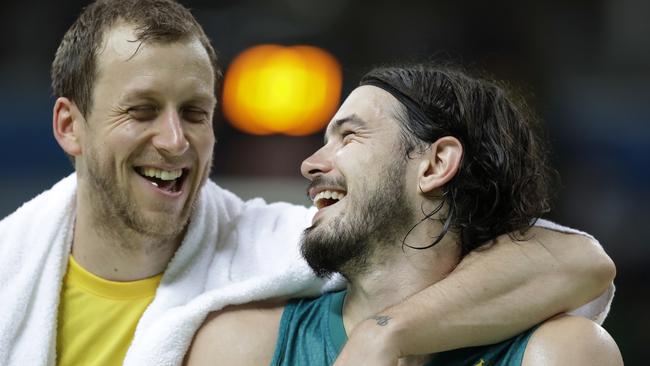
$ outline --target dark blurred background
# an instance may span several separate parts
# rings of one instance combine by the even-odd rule
[[[650,258],[650,208],[650,143],[650,2],[646,0],[502,1],[372,1],[333,0],[207,1],[181,1],[191,8],[212,39],[225,69],[236,54],[260,42],[286,45],[307,44],[323,47],[337,57],[343,68],[343,95],[350,93],[363,73],[376,63],[434,58],[450,59],[488,72],[520,89],[545,122],[554,150],[553,159],[563,178],[555,210],[547,218],[595,234],[618,266],[617,295],[605,326],[618,343],[627,364],[641,364],[650,322],[642,313],[650,308],[646,263]],[[0,6],[0,117],[0,154],[3,169],[0,199],[0,218],[10,213],[22,203],[73,171],[51,134],[52,97],[49,82],[49,67],[60,40],[86,1],[25,1],[3,2]],[[217,114],[214,179],[245,197],[259,196],[308,204],[304,196],[305,181],[300,177],[299,163],[322,144],[322,134],[305,137],[272,136],[258,137],[238,133]]]

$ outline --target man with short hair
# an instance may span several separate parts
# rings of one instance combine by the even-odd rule
[[[76,172],[0,221],[0,365],[68,365],[72,364],[179,365],[195,333],[208,312],[221,309],[225,305],[281,296],[316,295],[335,284],[317,280],[298,255],[298,238],[315,211],[303,207],[255,200],[245,202],[209,181],[214,139],[212,122],[220,73],[213,48],[200,26],[185,7],[171,0],[98,0],[87,7],[64,36],[53,63],[52,72],[54,94],[53,129],[56,140],[73,161]],[[468,335],[475,334],[460,321],[441,323],[436,319],[455,309],[466,296],[453,282],[484,277],[485,299],[513,299],[510,306],[494,306],[487,302],[465,309],[466,315],[490,313],[506,326],[493,327],[476,339],[492,339],[528,323],[586,303],[611,287],[586,313],[603,319],[612,296],[613,264],[593,239],[546,230],[530,241],[515,244],[503,236],[493,250],[467,259],[490,266],[504,258],[514,261],[544,247],[554,256],[521,268],[506,268],[507,277],[485,276],[472,268],[453,272],[447,279],[406,301],[410,306],[396,306],[394,318],[409,330],[424,322],[441,331],[455,330]],[[420,344],[428,350],[449,346],[438,340],[406,336],[399,339],[367,322],[349,342],[353,354],[355,340],[365,344],[367,336],[377,340],[374,355],[381,361],[398,349],[406,350],[401,342]],[[447,294],[434,305],[426,299],[439,297],[439,290]],[[534,292],[545,296],[531,300],[525,295]],[[410,310],[421,302],[421,311]]]
[[[375,68],[365,76],[339,109],[327,128],[325,145],[302,163],[302,174],[311,181],[308,194],[318,209],[311,226],[304,231],[301,247],[303,256],[318,276],[340,273],[349,281],[346,290],[326,294],[316,299],[291,300],[286,306],[270,303],[235,306],[215,314],[198,333],[188,358],[188,366],[219,364],[287,366],[296,365],[324,366],[333,364],[352,330],[369,317],[382,327],[391,327],[393,319],[381,311],[448,277],[464,256],[508,231],[527,237],[532,222],[549,210],[550,170],[534,121],[495,83],[469,77],[459,70],[427,64]],[[620,353],[612,338],[593,321],[573,316],[557,316],[499,343],[401,359],[402,364],[525,366],[540,365],[623,365]],[[500,271],[496,268],[481,268],[485,271]],[[236,339],[222,334],[237,334]]]

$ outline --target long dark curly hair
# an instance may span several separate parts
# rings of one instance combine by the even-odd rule
[[[418,248],[432,247],[450,230],[459,234],[462,256],[502,234],[509,233],[517,240],[543,214],[550,210],[552,187],[558,175],[548,164],[548,150],[542,138],[539,121],[522,100],[509,92],[503,84],[483,78],[475,78],[459,68],[441,64],[419,63],[407,65],[381,67],[373,69],[362,78],[360,85],[383,85],[402,94],[403,109],[394,116],[401,121],[402,142],[407,159],[414,151],[425,148],[443,136],[453,136],[461,142],[464,150],[459,172],[442,189],[442,201],[448,208],[443,218],[443,230],[435,240]],[[425,212],[424,222],[442,208],[442,204],[432,212]]]

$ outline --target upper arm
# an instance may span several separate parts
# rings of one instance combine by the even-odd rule
[[[610,366],[623,365],[623,361],[619,350],[614,340],[605,330],[595,323],[582,317],[562,316],[546,321],[536,330],[529,341],[524,354],[522,366],[552,366],[556,365],[589,366]]]
[[[278,303],[268,302],[260,302],[228,307],[223,310],[210,314],[195,336],[183,363],[187,366],[228,365],[254,366],[270,364],[275,348],[280,320],[284,306]]]

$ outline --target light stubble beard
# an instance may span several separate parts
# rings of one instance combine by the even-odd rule
[[[320,277],[329,277],[336,272],[340,272],[346,277],[357,276],[369,270],[370,266],[381,259],[382,253],[393,246],[408,231],[407,227],[412,221],[414,214],[407,201],[404,186],[406,164],[399,163],[385,168],[387,176],[377,179],[382,183],[373,191],[368,191],[365,196],[349,197],[347,210],[326,222],[317,223],[304,230],[301,242],[301,253],[314,272]],[[363,182],[358,186],[369,187],[373,186]]]
[[[87,156],[87,176],[90,187],[89,193],[93,195],[92,200],[93,206],[91,210],[92,214],[91,222],[99,235],[115,239],[125,249],[134,249],[133,235],[127,235],[129,231],[136,236],[147,238],[161,245],[177,238],[184,233],[189,223],[189,219],[195,208],[199,193],[198,191],[193,197],[191,191],[188,199],[192,200],[189,209],[183,209],[180,216],[167,216],[156,219],[145,217],[139,209],[135,199],[129,197],[128,193],[118,187],[111,173],[110,166],[103,166],[94,152],[88,151]],[[207,180],[211,166],[211,159],[207,170],[198,189],[199,191]]]

